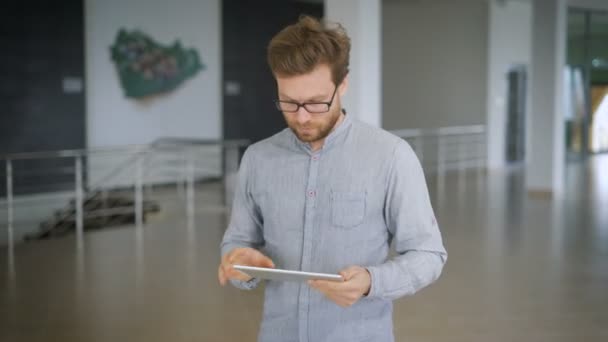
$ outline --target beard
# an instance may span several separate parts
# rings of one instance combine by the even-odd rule
[[[305,124],[299,124],[295,119],[291,121],[287,120],[287,124],[300,141],[307,143],[315,142],[324,139],[332,132],[342,113],[340,108],[336,106],[333,110],[324,114],[314,114],[316,115],[320,115],[318,122],[313,122],[313,120]]]

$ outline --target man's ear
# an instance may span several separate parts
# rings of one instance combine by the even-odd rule
[[[346,94],[346,93],[348,89],[348,75],[345,76],[343,80],[338,87],[338,92],[341,98],[342,97]]]

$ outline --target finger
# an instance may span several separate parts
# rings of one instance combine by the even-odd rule
[[[218,268],[218,279],[221,285],[224,286],[226,283],[226,279],[224,271],[222,266],[220,263],[220,265]]]
[[[251,279],[251,277],[242,272],[235,269],[234,269],[233,265],[227,262],[222,264],[221,265],[221,266],[225,281],[226,282],[231,279],[238,280],[247,281]]]
[[[322,294],[329,300],[333,302],[342,307],[346,307],[350,306],[350,303],[348,299],[344,297],[342,293],[338,292],[331,291],[324,288],[316,288],[314,289],[318,291]]]
[[[238,248],[234,250],[227,255],[227,262],[231,264],[233,264],[245,254],[246,254],[247,250],[248,249],[242,248]]]
[[[309,281],[310,286],[316,291],[317,291],[327,298],[332,301],[335,301],[334,295],[335,297],[335,295],[322,286],[320,286],[316,281],[310,280],[312,281]]]
[[[225,269],[226,271],[226,275],[228,279],[238,280],[243,281],[247,281],[251,279],[252,277],[245,273],[232,267],[232,265],[230,265]]]
[[[226,282],[229,280],[241,281],[246,282],[252,279],[252,277],[239,271],[234,271],[234,272],[227,275],[226,278]]]
[[[264,267],[274,268],[274,262],[268,257],[264,255],[264,256],[261,263],[263,266]]]
[[[328,293],[333,292],[341,292],[345,290],[347,288],[343,285],[346,283],[340,283],[332,281],[320,280],[315,280],[314,283],[314,288],[321,290],[324,292]]]
[[[238,264],[248,264],[240,260],[244,258],[242,256],[246,253],[246,249],[244,248],[237,248],[232,251],[226,255],[222,262],[222,264],[226,273],[231,273],[233,269],[233,265]]]
[[[261,267],[272,268],[276,267],[273,261],[268,257],[260,252],[256,250],[248,250],[252,253],[249,256],[251,265]]]
[[[338,283],[330,281],[318,280],[312,280],[308,282],[310,286],[324,295],[328,299],[342,307],[350,307],[361,297],[356,291],[355,283],[351,282]]]
[[[220,272],[222,277],[220,281],[221,284],[224,285],[231,279],[233,278],[232,269],[228,266],[230,265],[222,265]]]
[[[221,267],[226,277],[227,276],[228,276],[232,270],[233,269],[231,264],[229,262],[225,262],[221,264]]]
[[[260,266],[262,267],[275,268],[275,264],[274,263],[269,257],[262,255],[262,257],[259,262]]]
[[[311,287],[316,290],[327,296],[329,295],[330,291],[330,289],[326,287],[323,281],[317,280],[311,280],[308,282]]]
[[[309,283],[312,287],[320,289],[323,288],[325,288],[324,284],[325,282],[321,280],[310,280]]]
[[[238,270],[234,269],[233,265],[236,262],[241,262],[242,257],[247,254],[249,250],[256,251],[248,248],[237,248],[222,257],[222,262],[220,265],[220,270],[218,270],[218,276],[220,280],[220,284],[224,285],[230,280],[249,281],[252,277]]]
[[[246,282],[252,279],[252,277],[240,271],[236,271],[235,269],[235,273],[232,278],[233,279],[241,281]]]
[[[336,301],[336,303],[340,306],[344,308],[348,308],[348,307],[352,306],[352,303],[351,303],[347,301]]]
[[[351,266],[339,272],[339,274],[343,277],[345,281],[349,281],[351,279],[358,273],[361,271],[361,268],[356,266]]]

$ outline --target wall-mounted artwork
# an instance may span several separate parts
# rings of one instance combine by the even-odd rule
[[[170,46],[163,46],[142,32],[136,30],[129,32],[122,28],[118,33],[115,41],[111,48],[112,59],[116,66],[125,96],[132,98],[144,98],[172,91],[186,80],[196,75],[200,70],[204,70],[205,66],[201,63],[198,52],[191,48],[184,48],[178,39]]]

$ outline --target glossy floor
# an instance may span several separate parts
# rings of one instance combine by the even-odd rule
[[[523,171],[516,169],[486,176],[475,173],[449,175],[443,183],[429,179],[434,204],[450,256],[442,277],[436,284],[414,296],[397,301],[395,309],[395,334],[398,341],[608,341],[608,156],[601,156],[582,164],[569,164],[565,197],[553,199],[529,197],[523,189]],[[218,244],[226,224],[226,214],[222,206],[219,186],[206,185],[197,189],[194,215],[188,215],[183,197],[164,194],[163,211],[143,229],[128,227],[86,234],[81,250],[72,238],[18,245],[12,255],[4,248],[0,257],[0,341],[147,341],[254,341],[261,316],[262,291],[242,292],[229,287],[221,288],[217,283]]]

